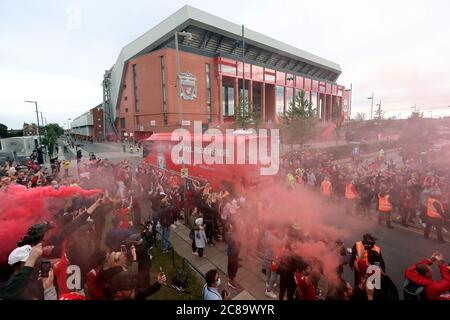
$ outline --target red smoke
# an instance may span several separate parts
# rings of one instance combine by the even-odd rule
[[[30,226],[35,223],[52,219],[51,214],[48,209],[49,200],[57,198],[62,199],[74,196],[90,196],[103,192],[100,190],[84,190],[79,187],[67,187],[61,186],[58,191],[50,187],[42,187],[27,189],[24,186],[12,185],[0,192],[0,262],[4,262],[7,258],[10,252],[15,248],[17,243],[25,234]]]
[[[246,202],[251,207],[257,202],[262,201],[264,219],[267,224],[277,226],[297,224],[304,241],[296,243],[295,253],[301,257],[309,264],[313,265],[319,263],[330,287],[338,284],[338,279],[337,268],[340,263],[340,258],[338,253],[334,248],[337,239],[344,239],[349,236],[350,232],[347,224],[345,230],[335,227],[332,222],[328,222],[328,216],[338,209],[336,205],[331,206],[324,203],[320,195],[314,192],[309,191],[302,185],[296,184],[293,190],[289,191],[285,188],[280,186],[274,186],[270,188],[261,189],[250,192]],[[249,220],[245,221],[246,212],[241,212],[244,222],[255,226],[255,221]],[[246,237],[243,246],[251,246],[249,237]],[[272,248],[275,252],[279,252],[280,248]]]

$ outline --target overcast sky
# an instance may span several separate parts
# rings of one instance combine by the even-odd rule
[[[102,102],[102,90],[101,83],[104,71],[113,65],[122,47],[160,22],[183,6],[188,4],[246,27],[338,63],[343,71],[337,82],[348,87],[353,84],[353,100],[352,113],[363,112],[370,115],[370,102],[367,98],[374,91],[376,104],[380,100],[388,115],[406,117],[415,103],[428,117],[432,108],[434,116],[450,113],[450,0],[411,1],[334,1],[232,0],[220,1],[208,0],[188,1],[166,0],[89,1],[41,0],[0,0],[0,121],[9,127],[20,128],[24,122],[35,121],[34,106],[23,101],[36,99],[48,122],[58,122],[62,125],[69,118],[73,118]],[[75,18],[79,12],[79,21]]]

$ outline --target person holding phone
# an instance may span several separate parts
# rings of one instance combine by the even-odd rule
[[[53,273],[48,263],[41,264],[39,269],[36,268],[39,259],[43,253],[43,249],[42,242],[34,246],[26,245],[15,248],[10,254],[8,258],[8,263],[13,269],[13,273],[8,281],[6,286],[0,288],[0,299],[7,300],[56,300],[56,291],[53,284]],[[48,271],[43,273],[43,269]]]

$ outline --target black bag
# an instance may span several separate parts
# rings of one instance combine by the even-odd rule
[[[186,272],[182,270],[178,269],[177,268],[176,274],[173,279],[173,283],[178,287],[187,288],[188,284],[188,277]]]
[[[404,297],[405,300],[416,301],[423,300],[423,296],[422,296],[424,289],[424,287],[416,284],[412,282],[407,279],[405,279],[403,287],[403,291]]]

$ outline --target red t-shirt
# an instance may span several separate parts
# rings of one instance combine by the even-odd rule
[[[70,291],[67,286],[67,269],[69,265],[69,262],[66,256],[65,251],[65,241],[62,246],[61,254],[61,258],[59,262],[58,262],[53,266],[54,276],[55,276],[58,287],[59,295],[66,294],[64,293],[69,293]]]
[[[87,273],[86,278],[86,283],[89,294],[91,300],[104,300],[106,299],[105,288],[105,284],[102,278],[100,277],[99,272],[100,271],[97,267],[97,269],[93,269],[89,272]]]
[[[298,290],[297,294],[297,298],[300,300],[316,300],[316,297],[315,286],[311,284],[307,284],[306,277],[304,276],[300,273],[295,273],[295,279],[297,286],[297,290]]]

